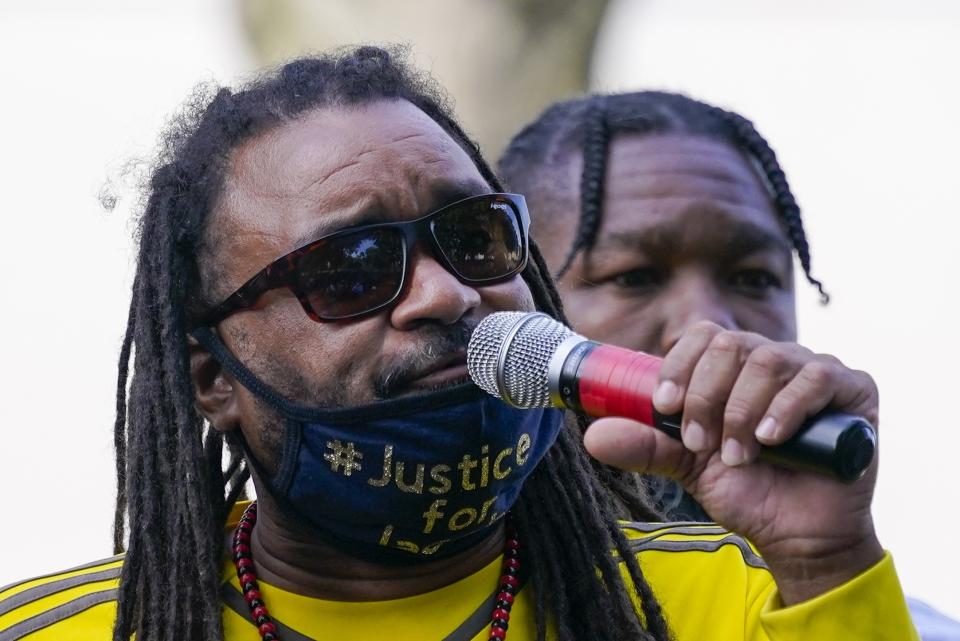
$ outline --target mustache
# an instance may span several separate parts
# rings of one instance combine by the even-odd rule
[[[377,398],[383,400],[391,398],[404,390],[426,369],[454,352],[461,351],[465,352],[471,336],[478,322],[463,320],[451,325],[444,326],[430,325],[422,328],[415,344],[407,346],[402,353],[395,355],[383,369],[374,381],[374,391]]]

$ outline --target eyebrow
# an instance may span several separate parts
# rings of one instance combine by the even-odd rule
[[[684,240],[690,233],[690,225],[680,220],[669,223],[649,226],[645,228],[611,232],[599,235],[593,251],[614,250],[638,251],[653,255],[674,253],[685,244]],[[740,221],[726,221],[723,226],[721,234],[709,237],[717,252],[729,257],[740,257],[753,253],[769,250],[779,251],[789,255],[793,250],[792,246],[782,237],[756,224]]]
[[[376,199],[366,206],[347,214],[324,216],[324,219],[294,240],[293,249],[300,248],[326,236],[342,230],[385,221],[387,212],[380,200]],[[428,206],[425,211],[418,212],[415,217],[420,217],[451,203],[474,196],[492,192],[491,187],[482,180],[467,179],[465,180],[440,180],[431,185]]]

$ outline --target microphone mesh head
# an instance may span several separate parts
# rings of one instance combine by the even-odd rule
[[[467,351],[467,364],[469,373],[474,382],[484,390],[516,406],[526,408],[550,407],[550,400],[548,381],[549,363],[558,346],[568,337],[575,334],[570,329],[552,318],[541,313],[517,312],[496,312],[484,318],[474,330]]]

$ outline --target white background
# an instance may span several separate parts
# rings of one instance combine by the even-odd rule
[[[960,210],[957,203],[960,139],[960,5],[953,2],[776,2],[757,0],[620,0],[611,6],[595,65],[595,87],[608,90],[642,87],[681,90],[751,116],[776,149],[803,208],[817,276],[824,280],[835,301],[821,308],[811,287],[798,286],[802,342],[874,374],[882,390],[882,471],[875,512],[882,543],[893,551],[907,591],[960,618],[959,493],[955,473],[960,437],[956,405],[960,348],[957,340]],[[136,159],[149,160],[159,129],[198,80],[232,82],[253,65],[227,1],[69,2],[0,3],[0,309],[0,584],[109,555],[113,495],[112,429],[116,359],[125,319],[132,265],[132,213],[136,207]],[[116,210],[107,214],[97,198],[105,184],[122,198]]]

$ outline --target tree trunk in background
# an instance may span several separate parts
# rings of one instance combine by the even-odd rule
[[[488,158],[495,159],[515,132],[551,102],[586,91],[595,38],[608,2],[604,0],[419,0],[415,2],[391,0],[237,0],[246,35],[260,64],[273,65],[295,56],[345,45],[399,43],[412,45],[413,63],[431,72],[453,97],[458,116],[469,133],[478,140]]]

